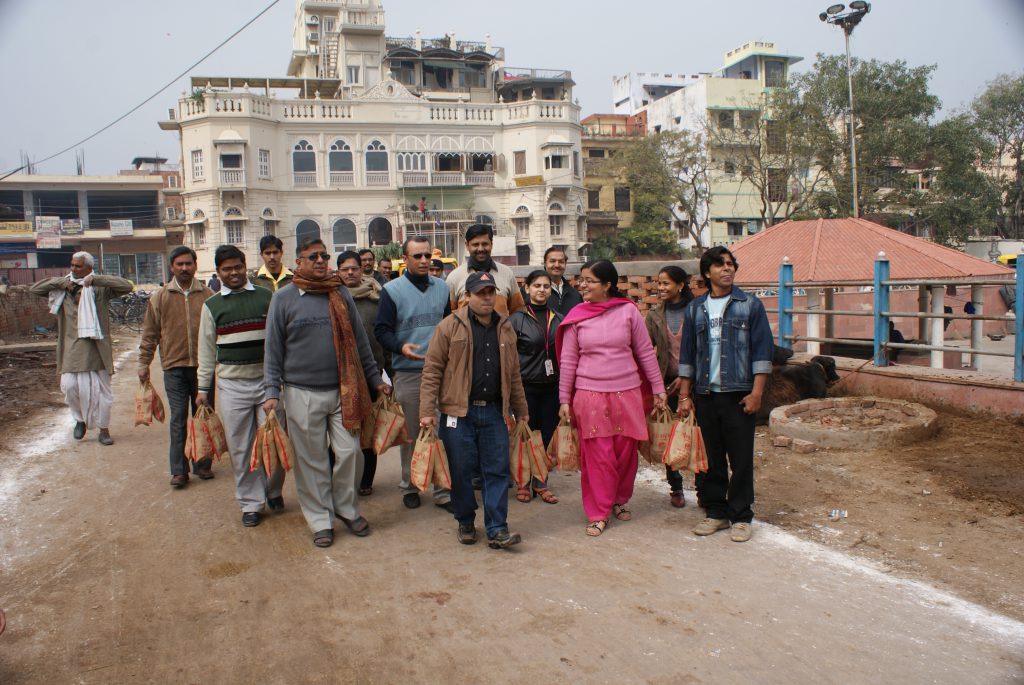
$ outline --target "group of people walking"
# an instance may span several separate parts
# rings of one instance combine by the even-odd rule
[[[148,382],[152,360],[159,349],[169,407],[171,487],[184,488],[190,479],[184,448],[186,421],[198,406],[216,404],[224,425],[244,526],[258,526],[267,510],[282,511],[284,470],[249,469],[249,458],[259,425],[274,411],[295,446],[294,473],[298,502],[317,547],[332,545],[336,518],[358,537],[370,534],[370,523],[360,514],[359,497],[372,494],[378,454],[360,447],[360,429],[375,399],[386,394],[403,406],[407,435],[414,439],[421,427],[437,431],[450,461],[451,489],[434,486],[430,499],[455,517],[459,543],[477,542],[477,488],[481,491],[484,532],[491,548],[508,548],[522,539],[508,527],[510,420],[525,422],[548,443],[561,419],[578,431],[586,535],[600,536],[612,520],[629,521],[639,443],[648,438],[646,418],[652,409],[668,407],[684,416],[694,410],[707,447],[709,471],[697,477],[697,499],[708,515],[693,531],[704,536],[729,527],[734,541],[749,540],[753,498],[753,427],[771,364],[771,335],[762,303],[732,284],[738,264],[728,248],[711,248],[700,259],[700,273],[710,292],[694,299],[684,269],[666,265],[657,276],[660,304],[645,317],[619,290],[616,266],[603,260],[584,263],[575,289],[565,280],[566,252],[554,246],[544,254],[544,267],[529,274],[520,288],[510,267],[492,260],[492,227],[475,223],[466,232],[467,259],[444,279],[433,275],[431,244],[425,237],[409,237],[402,246],[405,269],[400,277],[378,279],[372,251],[342,252],[335,261],[319,238],[297,246],[294,271],[285,267],[282,241],[271,235],[260,240],[261,267],[250,280],[244,252],[231,245],[218,246],[214,258],[220,289],[216,294],[195,278],[196,256],[189,247],[178,247],[170,254],[171,281],[150,298],[139,355],[139,379]],[[110,441],[110,344],[83,335],[82,321],[93,301],[98,330],[110,331],[103,303],[132,289],[124,279],[91,275],[91,256],[78,253],[68,277],[38,282],[32,290],[51,299],[61,332],[58,366],[79,440],[88,426],[101,429],[100,441]],[[402,502],[412,510],[422,503],[411,477],[412,441],[400,445]],[[535,478],[514,492],[520,502],[559,503],[547,482]],[[671,505],[685,507],[681,474],[667,469]],[[197,462],[190,467],[199,479],[213,478],[210,463]]]

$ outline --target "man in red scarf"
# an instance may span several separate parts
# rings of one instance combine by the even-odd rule
[[[391,387],[383,383],[354,300],[336,273],[327,273],[331,257],[319,238],[305,241],[299,246],[293,282],[277,291],[271,303],[266,326],[265,371],[266,412],[273,410],[281,397],[289,410],[289,433],[296,450],[295,479],[299,503],[318,547],[329,547],[333,542],[333,521],[336,516],[357,536],[369,535],[369,523],[360,515],[356,495],[360,450],[359,430],[370,409],[370,387],[389,395]],[[328,443],[336,456],[332,470],[328,457]]]

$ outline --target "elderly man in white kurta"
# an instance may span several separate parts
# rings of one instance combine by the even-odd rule
[[[99,443],[106,445],[114,444],[108,430],[113,400],[110,378],[114,372],[110,337],[109,301],[133,291],[133,283],[115,276],[97,275],[93,273],[94,258],[88,252],[78,252],[72,256],[70,273],[64,276],[45,279],[31,285],[30,292],[49,299],[50,310],[57,318],[58,334],[57,371],[60,376],[60,386],[75,422],[73,433],[75,439],[82,439],[90,426],[99,429]]]

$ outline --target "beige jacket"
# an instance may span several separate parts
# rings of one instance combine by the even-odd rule
[[[467,306],[448,316],[437,326],[428,348],[421,378],[420,403],[420,418],[435,416],[437,409],[450,416],[461,417],[467,416],[472,376],[473,338],[469,318],[470,310]],[[500,351],[502,407],[503,415],[508,416],[510,409],[518,417],[528,416],[528,410],[521,377],[516,335],[507,317],[502,317],[498,329]]]
[[[77,338],[77,314],[80,289],[68,292],[57,315],[58,335],[57,374],[90,371],[107,370],[110,374],[114,373],[110,332],[109,304],[111,300],[131,292],[134,286],[130,281],[114,276],[94,274],[92,284],[100,326],[103,333],[103,340]],[[65,276],[41,280],[30,287],[31,293],[47,298],[52,290],[67,290],[69,279]]]
[[[214,293],[196,278],[185,292],[173,277],[168,284],[154,293],[149,302],[145,317],[139,351],[139,369],[148,369],[159,345],[162,369],[183,367],[198,367],[198,333],[204,302]]]

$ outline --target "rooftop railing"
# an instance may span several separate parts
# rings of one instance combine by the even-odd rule
[[[1014,382],[1024,382],[1024,255],[1018,255],[1016,263],[1016,278],[924,279],[894,280],[890,278],[890,260],[883,252],[875,260],[874,280],[857,282],[793,282],[793,263],[785,259],[780,266],[778,288],[778,308],[767,310],[779,316],[777,335],[778,346],[791,348],[796,341],[809,343],[810,351],[816,351],[820,343],[868,347],[872,349],[872,361],[875,366],[889,366],[891,351],[910,350],[928,351],[932,368],[943,368],[944,354],[948,352],[971,355],[971,367],[977,368],[980,356],[1009,357],[1014,358]],[[872,310],[840,310],[820,307],[821,290],[851,286],[870,287],[873,294]],[[834,337],[820,334],[822,317],[871,317],[873,321],[873,340]],[[1013,325],[1015,350],[1011,353],[983,349],[983,326],[984,321],[997,321]],[[890,338],[890,320],[894,318],[911,318],[927,322],[927,343],[894,342]],[[995,285],[1012,288],[1013,310],[1003,315],[985,314],[982,293],[983,287]],[[970,286],[972,313],[959,314],[946,310],[944,298],[947,286]],[[893,311],[890,305],[892,290],[918,288],[921,293],[921,311],[911,312]],[[966,320],[970,322],[970,346],[966,348],[946,345],[944,338],[947,321]],[[794,334],[794,315],[807,315],[807,335]],[[804,290],[808,298],[807,308],[794,307],[794,296],[798,290]],[[926,312],[924,305],[926,298],[929,303]]]

